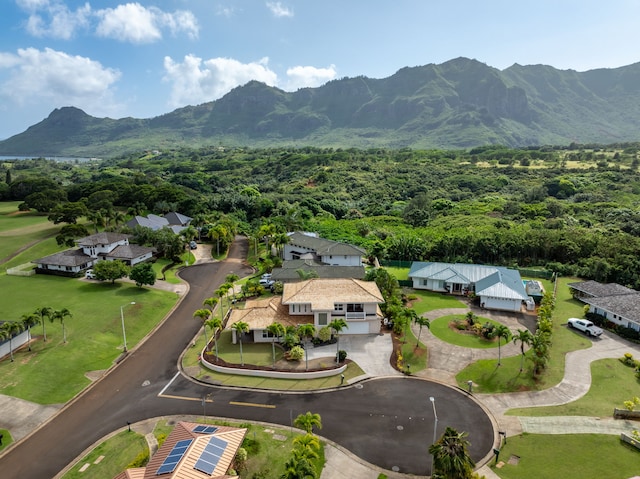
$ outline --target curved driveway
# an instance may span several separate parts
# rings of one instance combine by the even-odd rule
[[[198,331],[200,324],[192,318],[193,311],[200,308],[204,299],[212,294],[231,272],[245,277],[251,271],[240,262],[246,256],[247,242],[241,240],[233,243],[228,261],[196,265],[184,270],[181,275],[190,285],[190,290],[167,320],[123,361],[102,379],[91,386],[39,429],[6,452],[0,459],[0,470],[3,478],[50,479],[92,444],[113,431],[131,423],[158,416],[179,414],[200,415],[204,410],[200,398],[209,393],[213,403],[206,405],[206,413],[214,416],[263,421],[289,425],[292,417],[309,410],[321,414],[323,424],[322,435],[340,444],[362,458],[385,469],[423,475],[429,473],[430,458],[427,452],[433,436],[434,420],[429,395],[436,398],[439,436],[447,425],[469,432],[470,452],[474,460],[480,460],[490,452],[494,442],[494,431],[490,420],[480,406],[464,394],[448,386],[412,378],[390,378],[367,381],[358,385],[328,392],[291,394],[211,387],[197,384],[178,375],[177,363],[180,355]]]

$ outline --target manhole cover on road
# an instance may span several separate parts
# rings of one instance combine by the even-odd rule
[[[357,384],[356,383],[355,388],[360,389],[364,388],[363,387],[363,385],[361,384]]]
[[[401,425],[400,425],[398,426],[397,427],[398,430],[402,430],[405,428]]]
[[[391,469],[393,470],[391,471],[398,472],[400,471],[400,468],[397,466],[393,466]]]

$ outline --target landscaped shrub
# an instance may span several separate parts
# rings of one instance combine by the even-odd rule
[[[305,354],[304,349],[300,346],[293,346],[287,355],[287,359],[294,361],[299,361],[303,358]]]
[[[347,357],[347,352],[344,350],[339,350],[338,353],[338,362],[344,362]]]
[[[624,365],[632,367],[639,367],[640,363],[635,360],[632,353],[628,352],[624,354],[622,358],[619,358],[619,361],[623,363]]]
[[[332,334],[331,329],[326,326],[321,328],[318,332],[317,338],[322,342],[324,343],[328,342],[331,338]]]
[[[149,452],[150,451],[147,450],[140,452],[132,462],[127,465],[127,469],[132,468],[145,467],[149,460]]]
[[[618,326],[617,329],[617,334],[623,338],[629,339],[632,340],[639,340],[640,338],[640,332],[632,328],[622,326]]]
[[[487,339],[491,339],[494,337],[494,333],[495,325],[489,322],[486,322],[486,323],[482,325],[481,334],[483,338]]]

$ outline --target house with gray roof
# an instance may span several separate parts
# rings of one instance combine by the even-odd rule
[[[310,259],[300,259],[296,260],[290,260],[284,261],[281,267],[272,269],[272,279],[283,283],[301,281],[312,277],[323,278],[348,278],[363,279],[365,276],[365,269],[363,265],[357,266],[334,266]]]
[[[321,238],[316,235],[300,232],[295,232],[288,235],[290,240],[283,246],[283,261],[289,260],[310,259],[329,265],[336,266],[362,266],[362,258],[367,254],[364,250],[356,246],[349,244]]]
[[[589,312],[597,314],[602,316],[612,323],[640,331],[640,292],[616,283],[601,283],[591,280],[589,281],[577,282],[568,284],[573,297],[589,305]]]
[[[102,232],[76,240],[79,248],[62,251],[33,261],[36,265],[36,272],[41,273],[68,276],[74,276],[89,268],[101,260],[119,260],[131,266],[153,258],[154,248],[129,244],[129,236],[124,234],[111,232]]]
[[[408,275],[413,282],[413,288],[435,291],[445,293],[465,295],[474,292],[480,299],[481,306],[486,309],[512,311],[521,311],[523,302],[529,299],[519,271],[503,267],[483,265],[431,262],[413,262]]]
[[[156,231],[165,228],[169,228],[177,235],[190,224],[192,218],[176,212],[170,212],[162,216],[151,214],[147,215],[146,217],[137,215],[126,223],[126,226],[132,229],[136,227],[146,227]]]

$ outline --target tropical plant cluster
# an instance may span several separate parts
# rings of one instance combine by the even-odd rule
[[[320,415],[316,413],[307,412],[298,416],[294,420],[294,426],[304,430],[305,434],[294,439],[294,446],[291,457],[285,464],[285,472],[281,475],[281,479],[315,479],[319,477],[320,471],[316,462],[320,457],[320,453],[322,450],[322,445],[319,439],[313,432],[313,428],[322,429],[322,424]]]
[[[497,145],[461,150],[290,148],[255,149],[214,147],[133,153],[112,159],[84,164],[58,163],[41,159],[3,162],[0,170],[12,172],[0,186],[0,198],[24,202],[22,207],[48,214],[52,221],[71,225],[86,221],[98,228],[119,229],[127,216],[149,212],[161,214],[172,209],[193,217],[192,224],[199,235],[215,243],[215,251],[223,251],[237,231],[250,236],[256,245],[267,237],[278,245],[287,231],[312,230],[326,238],[357,244],[377,259],[454,261],[526,267],[534,266],[604,282],[616,282],[640,289],[640,213],[637,206],[640,197],[639,144],[575,145],[568,147],[533,147],[515,150]],[[60,239],[65,241],[84,232],[68,228]],[[137,241],[146,245],[150,240],[139,233]]]

